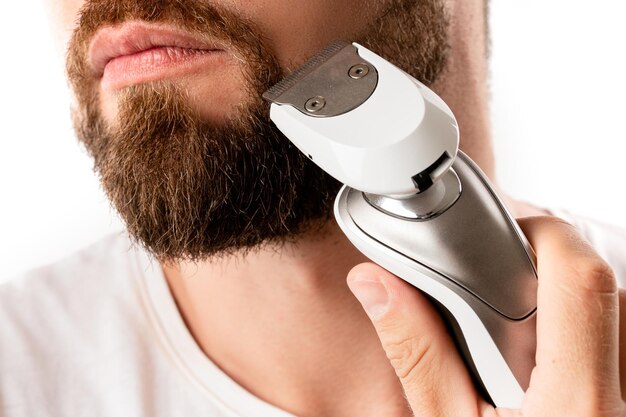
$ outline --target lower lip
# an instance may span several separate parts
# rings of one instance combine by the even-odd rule
[[[102,78],[102,88],[109,90],[114,90],[138,84],[170,78],[185,76],[199,71],[207,65],[219,63],[225,56],[225,50],[207,50],[189,49],[177,47],[158,47],[134,54],[115,58],[107,63]]]

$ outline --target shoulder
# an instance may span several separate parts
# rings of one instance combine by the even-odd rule
[[[122,232],[107,237],[76,253],[56,263],[35,269],[14,278],[0,286],[0,316],[8,313],[7,309],[22,310],[35,306],[35,302],[39,310],[52,300],[62,299],[64,303],[72,299],[82,299],[81,294],[91,289],[106,292],[125,276],[132,273],[134,257],[137,253],[131,241]]]
[[[59,262],[30,272],[9,281],[0,287],[0,415],[12,417],[90,415],[115,416],[129,415],[146,417],[196,415],[202,411],[207,415],[219,415],[216,406],[189,383],[185,372],[172,361],[154,320],[154,312],[147,298],[145,283],[148,278],[161,279],[160,265],[122,234],[105,239]]]
[[[93,351],[115,342],[115,334],[141,320],[139,276],[142,272],[138,260],[140,252],[122,233],[106,238],[57,263],[34,270],[0,285],[0,366],[4,371],[9,367],[36,367],[39,361],[54,360],[56,354],[65,358],[72,353]],[[12,363],[4,363],[5,358]]]

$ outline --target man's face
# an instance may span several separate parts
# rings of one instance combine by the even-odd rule
[[[261,100],[261,93],[334,39],[357,40],[427,83],[434,81],[444,65],[446,46],[446,23],[441,0],[376,0],[356,2],[352,0],[318,0],[310,3],[290,0],[244,0],[220,1],[198,0],[89,0],[64,2],[60,14],[67,23],[79,17],[69,45],[67,69],[76,100],[73,112],[78,136],[93,157],[105,191],[125,221],[132,236],[160,258],[170,260],[186,258],[200,260],[214,254],[255,247],[264,242],[284,241],[325,223],[331,214],[332,201],[339,185],[299,153],[269,122],[268,105]]]

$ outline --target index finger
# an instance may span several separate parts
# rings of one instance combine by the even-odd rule
[[[601,408],[622,405],[619,384],[619,341],[618,290],[616,281],[611,269],[584,239],[573,226],[559,219],[547,217],[537,217],[521,220],[520,224],[537,254],[538,287],[536,368],[533,372],[526,403],[541,408],[549,402],[552,410],[576,410],[584,415],[584,410],[599,412]]]

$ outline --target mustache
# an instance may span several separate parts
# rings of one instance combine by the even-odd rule
[[[114,26],[132,20],[138,20],[150,23],[168,23],[182,29],[214,37],[223,40],[233,40],[243,35],[244,37],[259,36],[251,22],[247,21],[226,8],[210,4],[205,1],[189,0],[182,1],[178,0],[137,0],[133,1],[123,0],[87,0],[80,10],[75,35],[83,40],[92,38],[96,31],[105,26]]]
[[[198,37],[222,43],[228,46],[242,61],[249,65],[267,64],[271,57],[274,62],[275,54],[267,44],[262,32],[254,22],[239,15],[226,7],[210,4],[202,0],[86,0],[79,12],[77,23],[68,46],[66,65],[66,71],[70,81],[87,79],[91,77],[88,59],[89,48],[96,33],[102,28],[120,25],[126,22],[139,21],[147,23],[168,25]],[[277,65],[272,65],[273,74],[260,74],[264,77],[274,79],[282,75]]]

